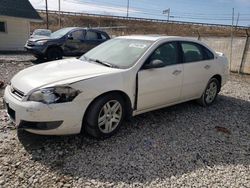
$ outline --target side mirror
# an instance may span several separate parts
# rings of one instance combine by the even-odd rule
[[[147,64],[145,66],[144,64],[144,69],[147,69],[160,68],[165,66],[165,64],[162,60],[156,59],[151,61]]]
[[[73,36],[72,35],[68,35],[67,37],[69,40],[73,40]]]

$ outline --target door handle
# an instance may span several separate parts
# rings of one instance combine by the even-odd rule
[[[172,74],[176,76],[180,74],[182,71],[180,70],[175,70]]]
[[[204,68],[206,69],[208,69],[212,66],[208,65],[205,65]]]

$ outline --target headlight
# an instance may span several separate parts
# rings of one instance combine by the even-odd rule
[[[41,102],[47,104],[56,103],[60,103],[69,102],[73,100],[80,92],[80,91],[67,86],[60,86],[56,87],[46,88],[34,91],[28,98],[28,101],[32,101]]]
[[[35,42],[35,45],[43,45],[48,41],[46,40],[42,40]]]

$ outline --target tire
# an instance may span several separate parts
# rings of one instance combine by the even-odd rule
[[[125,108],[124,110],[125,104],[123,98],[119,95],[114,93],[112,94],[108,94],[99,98],[94,101],[88,109],[86,116],[83,123],[84,129],[88,134],[96,138],[100,139],[104,139],[109,137],[115,134],[119,129],[122,123],[125,116]]]
[[[197,101],[200,105],[205,107],[208,106],[212,105],[216,99],[220,89],[220,85],[219,81],[215,78],[211,78],[208,83],[205,90],[202,95]]]
[[[47,59],[50,60],[55,60],[62,59],[63,54],[62,53],[61,49],[57,47],[51,47],[53,48],[49,48],[47,51],[46,56],[47,54]]]

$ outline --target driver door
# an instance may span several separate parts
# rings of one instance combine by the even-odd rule
[[[64,53],[67,55],[82,55],[81,50],[84,46],[84,40],[85,30],[77,30],[72,32],[67,36],[69,36],[66,40],[65,44],[64,45]]]
[[[182,83],[183,75],[183,66],[180,62],[179,53],[179,47],[177,42],[168,42],[164,44],[159,46],[153,53],[145,63],[149,63],[153,60],[160,60],[164,62],[166,66],[159,68],[154,68],[146,69],[142,68],[138,73],[138,98],[137,109],[138,111],[145,110],[152,108],[156,108],[162,106],[176,102],[180,99]]]

